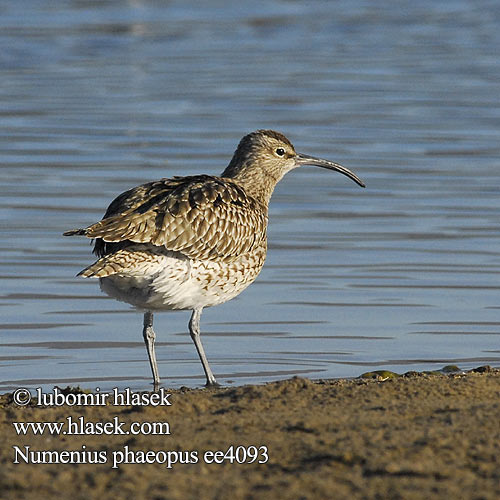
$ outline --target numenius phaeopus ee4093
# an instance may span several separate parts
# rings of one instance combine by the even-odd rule
[[[242,138],[231,161],[220,177],[205,175],[178,177],[150,182],[131,189],[118,196],[109,206],[102,220],[86,228],[65,232],[65,236],[82,235],[95,240],[94,252],[99,260],[80,272],[78,276],[99,278],[102,290],[110,296],[133,305],[144,312],[143,334],[156,387],[160,381],[154,347],[153,311],[170,310],[192,310],[189,329],[205,372],[207,386],[216,385],[216,380],[208,363],[200,338],[200,316],[203,308],[223,303],[235,297],[254,281],[264,264],[267,248],[268,205],[275,186],[287,172],[302,165],[314,165],[342,173],[364,188],[363,182],[347,168],[327,160],[297,153],[289,140],[283,134],[270,130],[258,130]]]

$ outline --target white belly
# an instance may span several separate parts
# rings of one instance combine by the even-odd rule
[[[245,255],[230,263],[219,261],[201,261],[191,260],[177,253],[169,252],[155,257],[154,261],[141,263],[123,271],[100,279],[101,289],[110,296],[145,310],[178,310],[203,308],[223,303],[235,297],[254,281],[264,264],[265,250],[249,255]]]

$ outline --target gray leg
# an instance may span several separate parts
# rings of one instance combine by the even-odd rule
[[[207,380],[206,385],[207,387],[219,385],[216,380],[212,372],[207,359],[201,342],[200,335],[200,318],[202,309],[194,309],[189,324],[189,328],[191,337],[194,343],[200,358]]]
[[[156,335],[153,329],[153,312],[147,311],[144,315],[144,322],[143,335],[150,363],[153,376],[153,383],[156,390],[160,381],[154,346]]]

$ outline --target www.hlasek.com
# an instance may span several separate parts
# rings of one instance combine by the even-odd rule
[[[238,446],[230,445],[226,450],[207,450],[203,451],[193,450],[182,451],[176,450],[131,450],[127,444],[118,450],[109,451],[105,449],[93,450],[84,445],[78,450],[35,450],[29,445],[19,446],[13,444],[14,455],[13,464],[112,464],[112,469],[124,464],[163,464],[170,469],[176,464],[196,464],[201,460],[206,464],[236,463],[240,464],[267,463],[269,459],[267,446]],[[87,420],[84,416],[74,417],[70,415],[61,421],[55,422],[11,422],[18,436],[35,435],[68,436],[75,435],[154,435],[169,436],[171,432],[170,424],[166,421],[140,421],[125,422],[115,415],[111,420],[103,422]],[[36,389],[36,399],[32,402],[37,406],[49,407],[76,406],[105,406],[109,404],[116,406],[171,406],[170,395],[162,388],[158,393],[134,392],[127,388],[120,393],[116,387],[111,393],[101,393],[99,387],[92,393],[78,393],[62,391],[56,387],[51,393],[44,393],[40,387]],[[32,400],[33,396],[28,389],[20,388],[13,392],[13,402],[19,406],[27,406]]]

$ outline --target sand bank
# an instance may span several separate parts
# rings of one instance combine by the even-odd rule
[[[0,436],[0,490],[2,499],[26,498],[117,499],[266,499],[379,498],[388,499],[471,498],[500,499],[500,370],[485,370],[463,374],[415,374],[381,381],[368,379],[317,381],[298,378],[264,385],[208,390],[169,390],[164,404],[120,406],[108,401],[103,405],[39,407],[34,400],[25,407],[12,403],[12,394],[0,396],[1,431]],[[16,429],[12,422],[40,422],[63,423],[62,429],[86,433],[77,435],[49,435],[47,427],[43,435],[35,435],[32,428]]]

